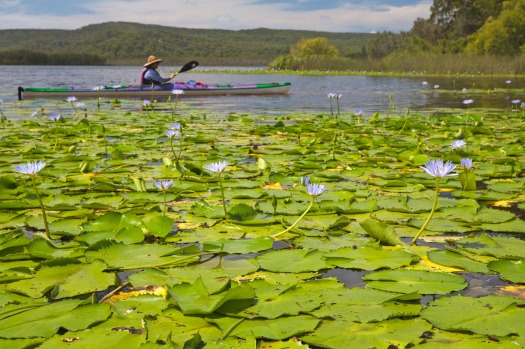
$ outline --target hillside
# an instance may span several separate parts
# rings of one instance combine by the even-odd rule
[[[348,57],[361,51],[375,34],[361,33],[339,33],[292,30],[278,30],[261,28],[249,30],[192,29],[123,22],[110,22],[90,25],[74,30],[24,29],[16,29],[0,30],[0,64],[13,64],[14,62],[7,60],[2,61],[2,57],[15,52],[19,55],[35,52],[51,55],[80,55],[87,54],[102,57],[107,64],[131,65],[143,63],[148,55],[154,54],[174,64],[182,64],[189,60],[197,60],[204,65],[266,65],[279,55],[287,54],[291,46],[303,38],[326,37],[330,43],[338,48],[342,56]]]

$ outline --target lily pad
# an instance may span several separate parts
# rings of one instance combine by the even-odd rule
[[[454,331],[468,331],[479,334],[502,336],[514,334],[522,334],[525,330],[525,323],[521,320],[525,315],[525,309],[516,305],[525,304],[525,301],[518,302],[515,298],[490,295],[484,297],[476,298],[457,296],[440,298],[431,302],[427,308],[422,311],[422,317],[427,320],[440,329]]]
[[[408,293],[417,292],[421,294],[446,294],[455,291],[462,290],[468,286],[467,282],[460,276],[445,273],[411,270],[401,270],[388,270],[376,271],[365,275],[362,279],[367,282],[367,286],[373,288],[393,292]]]

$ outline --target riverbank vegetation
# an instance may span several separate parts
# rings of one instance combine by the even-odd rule
[[[498,1],[494,0],[475,0],[467,2],[452,0],[435,0],[431,8],[430,18],[426,19],[418,18],[410,31],[397,34],[389,32],[380,33],[369,40],[365,49],[358,55],[347,57],[336,52],[338,47],[335,43],[324,40],[320,46],[319,38],[297,43],[288,54],[278,57],[269,65],[274,69],[305,70],[328,70],[370,72],[383,72],[445,74],[498,74],[525,75],[525,0]]]

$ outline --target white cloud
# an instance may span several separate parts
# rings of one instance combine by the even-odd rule
[[[30,16],[23,13],[11,13],[7,17],[0,6],[0,29],[19,28],[41,28],[74,29],[90,24],[114,21],[123,21],[191,28],[226,29],[246,29],[263,27],[275,29],[289,29],[342,32],[369,32],[375,30],[388,30],[392,31],[409,30],[417,17],[429,18],[432,0],[424,0],[418,5],[400,7],[385,5],[378,11],[371,10],[366,0],[360,5],[345,5],[339,8],[304,12],[284,11],[284,4],[250,4],[242,0],[187,0],[183,2],[170,0],[158,0],[153,3],[149,0],[92,0],[82,3],[87,10],[85,14],[66,16],[46,15]],[[4,0],[3,3],[15,3],[19,0]]]

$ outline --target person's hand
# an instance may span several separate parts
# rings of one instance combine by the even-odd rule
[[[174,73],[170,75],[170,79],[172,79],[179,74],[176,73]]]

